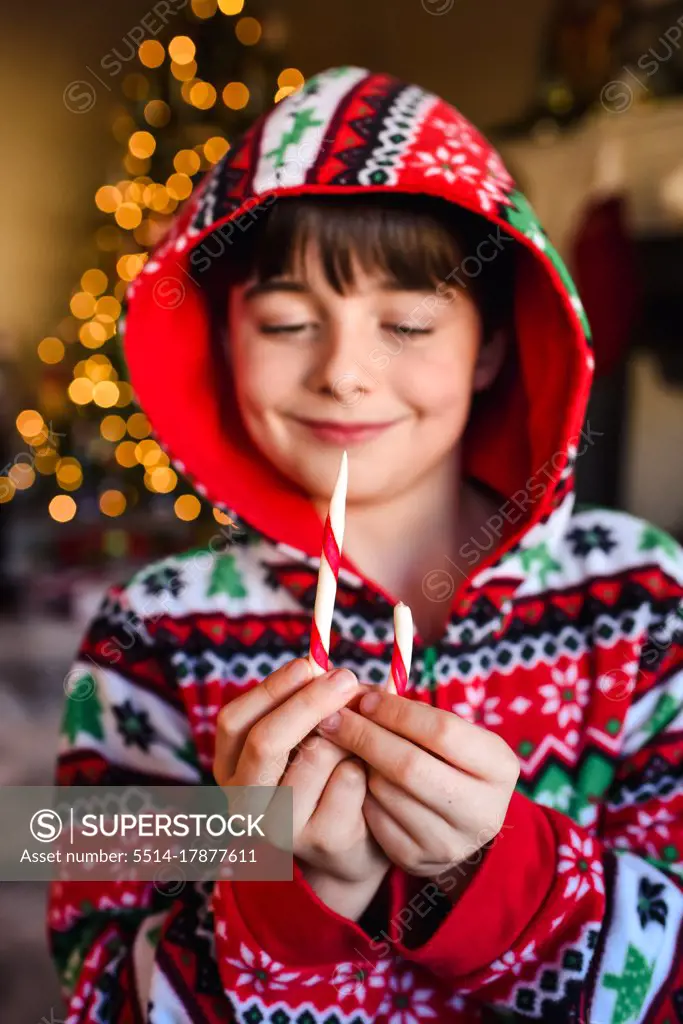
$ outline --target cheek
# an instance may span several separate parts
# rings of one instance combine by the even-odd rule
[[[257,413],[279,408],[288,403],[300,385],[304,372],[303,360],[288,346],[274,344],[258,336],[244,336],[234,339],[231,352],[236,393],[242,409]]]
[[[427,349],[404,353],[395,360],[395,388],[401,392],[402,399],[424,418],[459,421],[468,410],[473,387],[476,358],[476,347],[467,345],[457,346],[449,344],[432,351]]]

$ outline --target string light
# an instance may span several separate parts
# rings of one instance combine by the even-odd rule
[[[0,503],[6,503],[12,500],[16,491],[15,485],[8,476],[0,476]]]
[[[185,494],[178,497],[174,504],[174,511],[177,517],[184,521],[191,521],[197,518],[201,510],[201,504],[196,496],[189,494]]]
[[[17,490],[26,490],[30,488],[35,481],[36,475],[32,466],[27,463],[23,462],[15,462],[9,471],[8,475],[11,482]]]
[[[132,468],[138,464],[138,462],[135,451],[136,447],[135,442],[126,440],[120,443],[115,450],[115,458],[120,465],[125,468]]]
[[[100,512],[110,517],[115,517],[120,515],[125,511],[126,505],[126,499],[124,495],[120,490],[114,489],[104,491],[100,496],[99,501]]]
[[[39,357],[45,364],[54,364],[58,363],[63,359],[65,352],[65,348],[64,344],[59,338],[53,337],[47,337],[42,339],[38,346],[37,351]]]
[[[83,481],[83,473],[81,465],[78,460],[72,457],[59,458],[56,468],[56,476],[59,486],[64,490],[77,490],[81,485]]]
[[[156,141],[153,135],[147,131],[141,130],[133,133],[128,140],[128,147],[131,154],[135,157],[142,159],[148,158],[154,153],[156,146]]]
[[[249,100],[249,89],[243,82],[230,82],[223,88],[222,97],[224,103],[228,108],[237,110],[245,107]]]
[[[132,403],[133,399],[133,393],[131,385],[126,381],[118,381],[119,397],[115,405],[119,408],[124,408]]]
[[[278,89],[274,97],[274,102],[277,103],[293,93],[297,91],[295,87],[291,86],[285,86]]]
[[[186,174],[178,173],[174,173],[167,178],[166,187],[170,196],[177,200],[182,201],[190,195],[193,189],[192,181]]]
[[[97,300],[96,307],[96,316],[99,318],[105,318],[113,322],[120,316],[121,310],[121,304],[114,296],[106,295]]]
[[[213,164],[218,162],[230,149],[230,145],[228,141],[221,137],[218,136],[208,139],[204,146],[204,154],[209,162]]]
[[[117,208],[124,199],[119,189],[112,185],[106,185],[99,188],[96,193],[95,198],[96,205],[102,212],[109,213],[114,213]]]
[[[191,87],[189,91],[189,97],[191,105],[203,110],[209,109],[215,104],[217,97],[217,93],[215,87],[210,83],[203,81],[197,81]]]
[[[164,47],[158,40],[145,40],[140,46],[138,50],[138,57],[142,64],[149,68],[155,68],[160,66],[163,62],[165,55]]]
[[[145,121],[154,127],[164,127],[169,123],[171,116],[171,110],[167,103],[162,100],[151,100],[145,105],[144,112]]]
[[[58,522],[67,522],[74,518],[77,510],[76,502],[68,495],[56,495],[49,503],[48,510],[51,517]]]
[[[184,83],[192,81],[196,75],[197,69],[197,65],[195,61],[190,61],[189,63],[183,64],[175,62],[171,62],[171,72],[176,79]]]
[[[138,439],[147,438],[151,431],[151,426],[147,417],[144,413],[138,412],[131,415],[128,419],[126,424],[126,428],[131,437]]]
[[[159,493],[170,493],[176,487],[178,479],[174,470],[170,467],[158,466],[153,469],[149,475],[152,486],[155,491]]]
[[[222,525],[230,525],[234,522],[229,516],[217,508],[213,508],[212,512],[215,520]]]
[[[142,214],[140,208],[134,203],[125,202],[120,205],[115,214],[115,218],[120,227],[130,230],[138,226],[142,218]]]
[[[68,395],[72,402],[78,405],[86,405],[92,401],[93,393],[93,382],[87,378],[79,377],[71,382],[68,387]]]
[[[200,167],[200,157],[194,150],[184,149],[176,153],[173,162],[176,172],[190,176],[196,174]]]
[[[178,35],[171,40],[168,46],[168,52],[173,62],[180,65],[188,64],[193,61],[196,53],[196,45],[190,37],[183,35]]]
[[[248,46],[255,45],[261,37],[262,31],[260,22],[255,17],[243,17],[235,24],[235,33],[238,39],[243,45]]]
[[[42,414],[35,410],[30,409],[20,412],[15,421],[17,429],[24,439],[34,437],[40,433],[45,427],[45,423]]]
[[[218,6],[222,13],[229,15],[235,15],[242,12],[244,5],[244,0],[218,0]]]
[[[299,88],[304,84],[305,79],[301,71],[295,68],[291,67],[283,70],[278,76],[277,83],[279,87],[292,87],[295,89]]]
[[[94,296],[87,292],[80,291],[74,294],[70,301],[70,310],[75,317],[82,320],[91,317],[95,311],[95,307],[96,301]]]
[[[58,453],[53,449],[45,449],[45,451],[36,454],[34,458],[34,468],[42,475],[50,475],[55,473],[59,457]]]
[[[217,8],[217,0],[192,0],[191,7],[195,16],[203,20],[208,19],[215,15]]]
[[[84,272],[80,281],[83,291],[92,295],[97,296],[106,290],[108,282],[107,276],[102,270],[94,268]]]
[[[103,418],[100,425],[100,432],[103,438],[109,441],[114,442],[120,441],[124,436],[126,432],[126,422],[120,415],[114,414],[110,414]]]
[[[115,406],[119,397],[119,389],[116,382],[109,380],[104,380],[95,384],[93,390],[93,400],[96,405],[103,408],[109,408]]]

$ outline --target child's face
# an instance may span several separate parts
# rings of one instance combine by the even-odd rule
[[[383,287],[380,275],[367,275],[355,263],[354,289],[340,296],[325,279],[316,250],[310,245],[304,256],[304,273],[271,281],[252,293],[253,280],[231,290],[229,302],[229,342],[238,406],[252,442],[285,474],[315,498],[329,497],[336,478],[342,451],[347,448],[350,464],[348,502],[377,502],[386,500],[441,467],[463,435],[473,393],[489,385],[498,370],[502,356],[502,339],[480,345],[481,321],[471,291],[461,289],[438,296],[436,290],[414,291]]]

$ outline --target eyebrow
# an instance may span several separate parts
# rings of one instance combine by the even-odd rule
[[[259,295],[281,291],[299,294],[310,294],[311,290],[309,286],[300,281],[272,278],[265,281],[254,283],[245,289],[244,298],[249,300]],[[392,279],[384,279],[379,282],[379,290],[390,292],[412,292],[423,293],[430,290],[425,288],[409,288]]]

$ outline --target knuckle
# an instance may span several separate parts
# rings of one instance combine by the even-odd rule
[[[236,718],[231,703],[227,703],[220,708],[217,717],[217,730],[226,736],[230,736],[236,733]]]
[[[397,758],[395,773],[398,781],[400,785],[405,787],[409,781],[415,779],[419,768],[418,756],[412,749],[408,749]]]
[[[496,777],[506,784],[516,783],[520,773],[521,767],[518,757],[508,744],[500,738],[492,762],[495,767]]]
[[[453,734],[451,724],[446,718],[439,716],[439,717],[434,727],[433,736],[434,741],[439,745],[447,748],[452,742]]]
[[[334,770],[333,774],[336,780],[340,781],[345,786],[349,786],[355,788],[366,783],[365,771],[360,764],[352,759],[347,758],[339,763]]]
[[[274,748],[270,728],[264,724],[258,724],[252,728],[246,740],[245,745],[251,755],[257,760],[264,760],[272,757]]]

